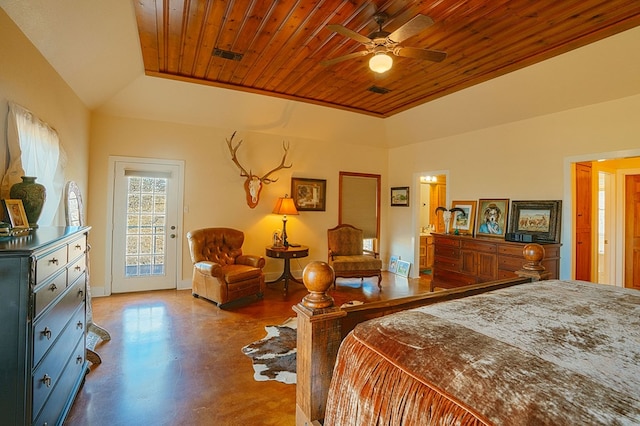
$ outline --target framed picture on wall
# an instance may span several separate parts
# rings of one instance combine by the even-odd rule
[[[476,236],[495,237],[504,238],[506,232],[509,203],[509,199],[479,199],[478,204],[476,227]]]
[[[455,211],[452,212],[451,223],[451,227],[454,231],[458,230],[459,233],[463,235],[473,235],[477,202],[475,201],[453,201],[451,208],[458,208],[463,210],[463,212]]]
[[[326,180],[318,179],[296,178],[291,178],[291,191],[297,210],[302,211],[326,211]]]
[[[391,206],[409,206],[409,186],[405,187],[391,187]]]
[[[512,201],[508,232],[515,233],[526,234],[535,236],[535,241],[541,242],[560,243],[561,213],[562,200],[551,200],[549,201]]]

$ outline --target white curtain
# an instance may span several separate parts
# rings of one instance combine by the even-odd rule
[[[9,192],[12,185],[22,181],[21,176],[35,176],[38,182],[46,187],[46,200],[38,224],[42,226],[52,225],[59,207],[64,185],[64,167],[66,163],[66,156],[60,144],[57,132],[46,123],[37,118],[28,110],[10,101],[7,123],[7,136],[9,156],[9,164],[0,187],[1,198],[9,198]]]

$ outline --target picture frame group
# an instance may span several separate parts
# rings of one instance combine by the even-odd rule
[[[472,200],[452,201],[451,208],[450,228],[454,234],[496,238],[506,238],[507,234],[528,235],[532,236],[531,240],[542,243],[560,243],[561,235],[561,220],[562,200],[523,200],[511,201],[507,198],[483,198],[476,201]]]
[[[388,271],[402,277],[408,278],[410,270],[411,263],[407,261],[401,260],[399,256],[395,255],[391,255],[389,261]]]

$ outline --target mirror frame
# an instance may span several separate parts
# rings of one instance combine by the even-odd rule
[[[342,225],[342,219],[343,199],[342,195],[343,191],[343,177],[354,177],[371,178],[376,180],[376,247],[374,247],[374,251],[378,252],[380,243],[381,203],[381,175],[377,174],[351,172],[339,171],[339,194],[338,217],[338,223]]]
[[[73,181],[68,181],[65,186],[64,198],[65,212],[65,221],[67,226],[83,226],[84,222],[83,209],[83,202],[80,190],[77,184]]]

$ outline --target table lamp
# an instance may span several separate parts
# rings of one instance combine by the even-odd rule
[[[286,226],[287,219],[287,215],[299,215],[293,199],[288,197],[288,193],[284,195],[286,196],[278,198],[276,205],[272,213],[276,214],[283,215],[283,221],[282,236],[283,244],[285,248],[290,245],[287,239]]]

